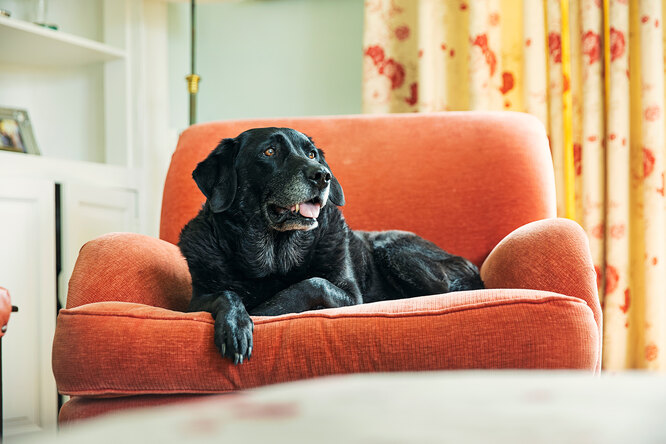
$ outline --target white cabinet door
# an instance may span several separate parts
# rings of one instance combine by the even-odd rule
[[[2,340],[4,432],[7,436],[30,432],[55,431],[58,405],[56,387],[51,368],[51,350],[56,317],[55,222],[55,183],[49,180],[25,179],[0,177],[0,285],[9,289],[13,305],[19,306],[19,312],[11,314],[7,333]]]
[[[61,263],[62,269],[58,277],[60,302],[62,306],[66,307],[67,286],[80,249],[85,243],[101,235],[112,232],[135,232],[139,229],[136,190],[102,187],[68,183],[60,186],[61,227]]]

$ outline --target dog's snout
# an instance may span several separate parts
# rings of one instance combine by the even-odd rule
[[[317,166],[315,167],[309,167],[306,172],[307,178],[312,181],[321,189],[322,189],[329,185],[331,179],[331,175],[329,171],[325,168],[321,166]]]

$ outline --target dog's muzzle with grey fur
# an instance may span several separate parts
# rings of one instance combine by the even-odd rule
[[[320,164],[310,163],[286,179],[282,177],[277,177],[268,188],[275,191],[267,197],[264,211],[270,226],[277,231],[301,230],[306,231],[317,228],[320,211],[326,205],[330,189],[331,174],[329,170]]]

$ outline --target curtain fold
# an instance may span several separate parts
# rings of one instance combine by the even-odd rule
[[[635,107],[643,111],[635,120],[640,127],[640,134],[636,134],[636,139],[640,138],[637,151],[642,153],[643,162],[642,205],[637,205],[632,220],[636,220],[643,234],[644,256],[637,250],[639,263],[634,267],[643,281],[641,287],[643,306],[638,313],[644,315],[644,319],[637,318],[638,325],[646,334],[638,336],[639,346],[644,352],[638,365],[650,368],[663,368],[666,364],[666,356],[659,354],[659,348],[663,349],[666,326],[659,315],[665,311],[666,258],[663,254],[666,250],[666,238],[664,232],[666,228],[664,189],[664,56],[663,31],[660,23],[663,19],[662,2],[658,0],[645,0],[640,2],[638,13],[633,14],[634,22],[640,22],[638,39],[640,43],[637,55],[640,65],[640,77],[636,76],[636,81],[640,86],[640,107]]]
[[[604,312],[603,365],[606,369],[642,368],[666,370],[666,230],[664,110],[664,41],[664,0],[365,0],[365,16],[363,79],[363,110],[370,113],[463,110],[511,110],[531,113],[543,123],[549,135],[556,177],[559,215],[577,219],[588,234]]]

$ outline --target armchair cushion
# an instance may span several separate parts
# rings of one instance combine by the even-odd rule
[[[183,393],[219,393],[324,375],[364,372],[494,368],[546,368],[594,369],[599,355],[597,327],[588,304],[577,298],[544,291],[505,289],[495,289],[424,297],[271,317],[255,317],[255,348],[251,360],[237,366],[220,357],[212,341],[214,323],[210,313],[185,313],[128,302],[100,302],[60,311],[54,343],[54,371],[60,393],[78,396],[108,396]]]

